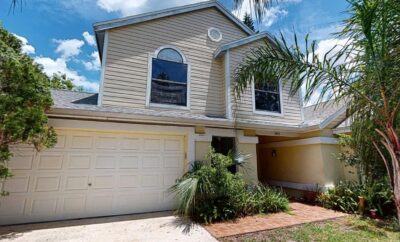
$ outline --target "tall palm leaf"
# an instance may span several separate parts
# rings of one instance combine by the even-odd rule
[[[300,44],[296,36],[290,45],[283,35],[272,40],[272,44],[267,44],[252,52],[242,64],[237,68],[235,78],[235,90],[238,97],[246,90],[252,81],[259,82],[283,80],[287,86],[290,79],[291,94],[294,95],[305,85],[305,101],[309,101],[313,94],[319,93],[318,104],[327,99],[333,99],[339,102],[344,100],[349,103],[349,109],[354,119],[362,119],[366,117],[373,117],[378,128],[377,132],[383,139],[379,142],[374,143],[386,165],[393,187],[398,217],[400,217],[400,144],[397,124],[400,119],[400,19],[400,2],[396,0],[349,0],[349,11],[350,17],[344,21],[344,28],[337,36],[348,41],[342,46],[336,45],[325,54],[317,53],[316,41],[310,41],[306,36],[304,45]],[[363,131],[359,129],[352,129],[354,136],[361,136]]]

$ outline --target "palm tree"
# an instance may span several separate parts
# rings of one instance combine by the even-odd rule
[[[343,22],[343,30],[336,36],[348,42],[341,46],[336,45],[329,51],[321,56],[316,52],[316,41],[309,41],[307,35],[302,46],[294,34],[293,44],[289,44],[283,35],[274,39],[272,44],[267,44],[252,52],[242,64],[237,68],[235,78],[235,90],[238,97],[253,82],[265,82],[265,80],[291,80],[290,86],[292,95],[299,91],[302,86],[306,86],[305,101],[309,101],[312,94],[319,93],[319,104],[325,99],[349,102],[349,110],[354,120],[373,119],[380,140],[371,140],[381,158],[385,164],[393,189],[398,218],[400,218],[400,142],[399,138],[400,108],[400,2],[396,0],[349,0],[349,18]],[[352,128],[352,135],[356,136],[363,135],[363,130]]]

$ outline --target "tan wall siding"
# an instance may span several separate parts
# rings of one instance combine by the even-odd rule
[[[279,117],[274,116],[262,115],[253,113],[253,97],[250,86],[242,95],[241,99],[237,101],[237,106],[233,105],[233,109],[236,110],[236,117],[239,119],[261,121],[277,122],[281,122],[289,124],[299,124],[302,120],[300,102],[300,98],[298,94],[291,98],[289,94],[290,84],[288,83],[282,87],[282,98],[283,116]],[[231,76],[232,84],[234,84],[234,74],[237,67],[249,53],[253,50],[266,43],[262,40],[230,50],[231,68]]]
[[[225,96],[223,63],[222,59],[213,59],[213,53],[218,45],[248,36],[217,10],[212,8],[203,10],[119,28],[113,29],[108,32],[108,46],[104,79],[103,98],[102,102],[104,106],[120,106],[145,109],[149,53],[153,53],[160,47],[164,45],[173,45],[180,49],[185,55],[191,66],[190,81],[191,94],[190,98],[191,104],[191,112],[220,116],[225,116]],[[218,43],[210,41],[207,36],[207,30],[211,27],[219,28],[223,34],[223,40]]]

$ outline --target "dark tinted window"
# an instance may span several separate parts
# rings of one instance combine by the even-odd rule
[[[153,58],[152,63],[152,72],[151,95],[151,103],[168,104],[182,106],[187,106],[187,81],[188,69],[187,64]]]
[[[255,106],[256,110],[266,111],[271,112],[281,113],[280,93],[279,92],[279,82],[263,82],[265,83],[261,83],[255,84],[254,94],[255,96]]]

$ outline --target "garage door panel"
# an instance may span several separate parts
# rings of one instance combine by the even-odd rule
[[[181,148],[182,143],[181,140],[177,139],[165,139],[164,148],[165,151],[173,151],[178,152],[182,150],[182,146]]]
[[[15,155],[10,163],[14,177],[1,184],[6,190],[11,192],[10,196],[1,199],[0,206],[0,224],[21,223],[76,218],[159,211],[173,208],[175,204],[175,198],[167,191],[183,173],[184,148],[184,137],[176,135],[152,135],[116,132],[98,132],[90,131],[58,130],[58,143],[55,148],[38,153],[28,146],[14,147]]]
[[[119,178],[117,187],[120,188],[136,188],[140,186],[139,181],[140,175],[138,174],[128,174],[124,175],[120,175]]]
[[[117,156],[115,155],[100,155],[95,157],[95,168],[98,169],[115,169],[116,167],[116,163],[118,160]]]
[[[147,188],[154,188],[161,187],[161,180],[160,175],[156,174],[145,174],[141,176],[141,186]]]
[[[23,215],[25,210],[25,205],[27,200],[25,197],[21,196],[10,196],[6,197],[2,197],[1,199],[0,208],[0,216],[2,217]]]
[[[115,186],[115,177],[112,175],[103,175],[99,176],[94,176],[92,179],[92,189],[113,189]]]
[[[39,153],[38,156],[38,169],[41,170],[61,170],[63,167],[64,156],[65,155],[54,152],[48,152],[44,153]]]
[[[58,191],[60,188],[61,176],[52,176],[44,175],[40,175],[36,177],[35,176],[34,187],[34,192],[51,192]]]
[[[93,147],[93,141],[94,137],[92,136],[77,136],[73,135],[71,138],[71,148],[74,149],[92,149]]]
[[[83,176],[78,176],[74,175],[76,176],[66,176],[65,189],[65,191],[69,191],[84,190],[88,190],[89,176],[81,175]]]
[[[30,209],[28,209],[28,213],[32,216],[41,217],[50,216],[54,216],[56,215],[58,200],[60,199],[56,196],[50,196],[52,197],[42,198],[38,198],[36,197],[32,198],[31,203]]]
[[[117,138],[113,137],[96,137],[96,141],[95,146],[96,149],[111,150],[117,149],[118,146],[119,148],[119,141]]]
[[[144,150],[147,151],[161,151],[161,144],[162,140],[161,139],[151,138],[145,138],[144,141]]]
[[[161,156],[157,155],[145,155],[143,156],[142,157],[142,168],[146,169],[159,168],[160,168],[161,164]]]
[[[164,168],[179,168],[180,164],[182,160],[182,157],[179,155],[166,155],[163,157],[164,161]]]
[[[140,157],[137,155],[127,155],[125,156],[121,156],[118,160],[119,166],[118,164],[119,169],[138,169],[139,167],[139,161]]]
[[[69,197],[64,197],[63,202],[62,211],[61,209],[61,214],[69,215],[70,214],[80,214],[85,213],[86,210],[87,198],[86,196],[71,196]]]
[[[141,144],[143,143],[140,138],[127,138],[125,137],[121,139],[121,147],[120,145],[121,150],[127,150],[131,151],[136,150],[141,150]]]
[[[15,176],[11,179],[7,180],[4,184],[4,189],[5,191],[9,191],[13,193],[24,193],[28,192],[29,186],[30,177],[29,176],[19,175],[13,175]],[[0,202],[1,204],[1,199],[3,198],[0,198]]]
[[[91,164],[92,156],[89,154],[69,154],[68,158],[67,167],[69,169],[89,169]]]
[[[11,159],[9,163],[12,170],[31,170],[33,167],[33,163],[35,156],[35,152],[31,151],[13,151],[14,156]]]

